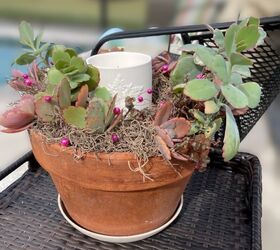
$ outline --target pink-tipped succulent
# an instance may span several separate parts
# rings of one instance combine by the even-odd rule
[[[25,95],[21,98],[20,102],[13,107],[9,110],[0,115],[0,125],[6,128],[2,130],[2,132],[9,133],[14,133],[22,131],[26,129],[31,126],[32,122],[35,118],[35,114],[34,99],[32,95]]]
[[[32,87],[36,85],[36,80],[30,75],[22,72],[18,70],[14,69],[13,71],[12,69],[12,78],[9,82],[10,86],[16,90],[19,91],[27,91]]]
[[[171,114],[173,107],[172,103],[170,101],[166,101],[158,110],[155,117],[154,124],[157,134],[155,139],[158,145],[159,150],[166,160],[171,160],[171,156],[180,160],[184,159],[185,160],[189,160],[178,154],[172,154],[174,146],[175,146],[176,142],[180,142],[183,137],[187,136],[191,128],[191,125],[189,121],[182,117],[178,118],[178,117],[170,119],[169,118]]]

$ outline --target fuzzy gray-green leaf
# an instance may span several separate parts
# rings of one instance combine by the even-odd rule
[[[234,23],[235,24],[232,24],[226,32],[225,37],[225,48],[227,56],[230,57],[231,53],[235,51],[236,51],[236,47],[235,40],[236,33],[238,29],[238,25]]]
[[[261,95],[261,88],[257,83],[253,82],[248,82],[239,86],[239,87],[246,96],[247,96],[248,100],[248,107],[253,108],[257,107],[260,101]]]
[[[229,85],[222,86],[221,89],[223,95],[227,101],[229,103],[235,108],[239,109],[240,108],[244,108],[248,106],[248,99],[247,97],[242,91],[231,84],[227,84]]]
[[[173,85],[182,84],[187,76],[189,81],[190,80],[194,79],[197,74],[201,73],[202,69],[202,67],[194,63],[194,59],[192,55],[186,54],[182,54],[178,60],[178,61],[175,68],[174,69],[171,73],[170,76],[171,81]]]
[[[34,47],[33,40],[34,42],[34,33],[32,27],[29,22],[23,21],[22,21],[19,26],[20,40],[21,43],[30,47]]]
[[[65,77],[63,73],[62,73],[54,67],[50,69],[49,68],[48,75],[48,80],[50,84],[57,84]]]
[[[223,158],[227,161],[231,160],[237,153],[239,148],[240,140],[239,131],[234,117],[231,110],[227,105],[226,107],[226,126],[224,138],[223,153]]]
[[[218,89],[216,87],[214,83],[206,79],[196,79],[189,81],[184,89],[184,94],[194,100],[199,101],[203,101],[208,100],[214,97],[218,93]]]
[[[78,107],[70,106],[63,111],[63,115],[65,122],[81,129],[85,128],[86,124],[85,118],[86,116],[86,110],[82,107]]]

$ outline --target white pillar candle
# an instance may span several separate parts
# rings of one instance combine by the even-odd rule
[[[147,90],[152,88],[152,70],[151,57],[145,54],[130,52],[111,52],[109,53],[100,54],[92,56],[87,59],[87,63],[94,66],[99,69],[100,73],[100,81],[99,86],[103,87],[107,87],[110,92],[114,95],[117,94],[117,99],[116,106],[123,108],[125,107],[125,98],[128,96],[136,98],[135,104],[135,108],[140,110],[150,106],[152,102],[152,95],[146,92]],[[138,97],[143,97],[143,101],[139,103]]]

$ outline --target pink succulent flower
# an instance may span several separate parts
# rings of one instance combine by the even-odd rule
[[[31,95],[25,95],[21,98],[20,102],[13,107],[9,110],[0,115],[0,125],[6,128],[7,129],[2,130],[2,132],[11,133],[19,132],[29,127],[34,119],[35,117],[34,97]]]

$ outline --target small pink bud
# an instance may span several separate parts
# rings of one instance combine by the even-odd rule
[[[44,100],[47,102],[51,102],[52,98],[51,96],[44,96]]]
[[[113,142],[114,143],[118,142],[120,138],[119,137],[117,134],[112,134],[111,138]]]
[[[25,79],[24,81],[25,85],[30,86],[32,85],[32,81],[29,79]]]
[[[148,88],[147,91],[148,94],[152,94],[153,92],[152,88]]]
[[[166,72],[168,70],[169,66],[170,65],[166,64],[162,66],[161,70],[164,72]]]
[[[60,142],[61,145],[65,147],[68,147],[70,143],[69,139],[67,138],[62,138]]]
[[[121,109],[119,107],[115,107],[113,110],[113,112],[115,115],[119,115],[121,113]]]
[[[196,79],[204,79],[205,77],[205,75],[201,73],[200,73],[196,75]]]
[[[138,98],[138,102],[140,102],[140,103],[144,101],[144,98],[142,96],[138,96],[137,100]]]
[[[21,76],[25,79],[28,79],[29,78],[28,74],[24,74]]]

